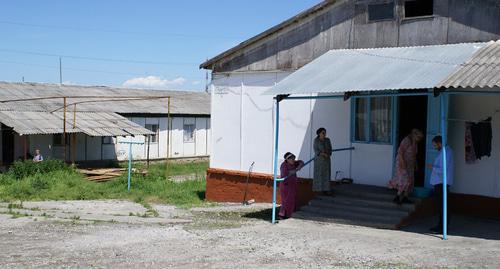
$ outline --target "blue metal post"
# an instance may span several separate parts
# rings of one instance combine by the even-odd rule
[[[276,105],[275,126],[275,141],[274,158],[273,181],[273,195],[272,216],[272,223],[274,224],[276,221],[276,195],[278,166],[278,151],[279,129],[279,100],[277,95],[276,100]]]
[[[130,193],[131,183],[131,176],[132,160],[132,143],[129,143],[129,153],[128,170],[128,190]]]
[[[447,240],[447,155],[446,151],[447,139],[447,113],[446,94],[442,93],[440,97],[441,105],[441,119],[442,141],[443,165],[443,206],[443,240]]]

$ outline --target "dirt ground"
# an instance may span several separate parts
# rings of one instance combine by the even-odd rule
[[[385,230],[340,224],[291,219],[272,225],[267,221],[269,204],[262,204],[247,206],[231,205],[185,210],[170,206],[156,205],[148,209],[138,204],[124,201],[70,201],[66,202],[43,202],[16,204],[0,204],[0,268],[273,268],[277,267],[286,268],[500,268],[500,222],[454,216],[448,241],[442,241],[438,236],[426,233],[434,220],[424,220],[402,231]]]

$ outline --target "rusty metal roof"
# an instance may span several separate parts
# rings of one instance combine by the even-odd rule
[[[73,126],[74,120],[73,113],[67,113],[66,128],[66,133],[84,133],[90,136],[118,136],[141,135],[153,134],[151,131],[115,113],[109,112],[76,112],[76,125]],[[0,122],[9,127],[12,127],[15,132],[21,135],[48,134],[52,134],[63,133],[63,112],[55,112],[53,113],[41,111],[0,111]]]
[[[451,74],[447,78],[437,85],[437,88],[491,88],[500,87],[500,40],[489,42],[481,49],[474,54],[470,60],[458,67],[456,71]]]

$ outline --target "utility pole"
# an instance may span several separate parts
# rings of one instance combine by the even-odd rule
[[[59,58],[59,71],[60,85],[62,85],[62,60],[60,56]]]

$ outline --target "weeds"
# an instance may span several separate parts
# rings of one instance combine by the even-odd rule
[[[192,174],[200,175],[198,179],[179,182],[173,182],[165,179],[165,164],[159,163],[150,165],[147,176],[134,175],[131,184],[131,191],[127,192],[127,174],[123,175],[112,181],[98,184],[88,181],[74,169],[59,161],[45,161],[40,163],[20,162],[14,164],[12,169],[6,174],[0,174],[0,200],[8,201],[75,200],[114,199],[126,199],[142,204],[148,209],[147,216],[156,216],[160,215],[148,203],[167,203],[186,208],[193,206],[199,206],[204,204],[205,186],[204,174],[208,166],[208,162],[197,162],[177,164],[169,164],[169,175]],[[37,168],[32,164],[39,165],[45,163],[49,164]],[[142,169],[143,164],[138,164],[136,168]]]

